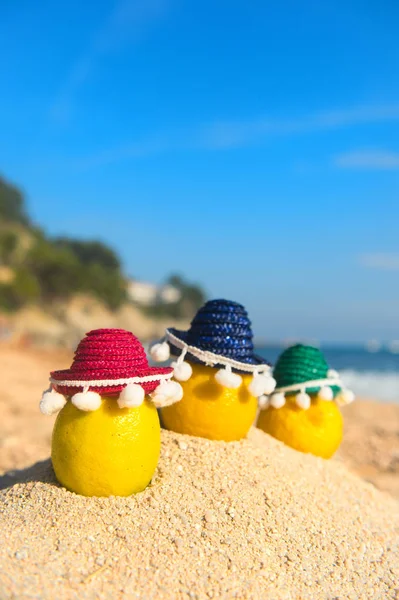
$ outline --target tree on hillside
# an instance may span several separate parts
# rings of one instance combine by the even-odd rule
[[[115,251],[103,243],[98,241],[89,241],[75,240],[67,238],[59,238],[54,241],[56,248],[72,253],[76,258],[80,265],[80,270],[85,274],[81,285],[82,290],[92,293],[102,300],[112,309],[117,309],[126,298],[126,284],[121,269],[121,262]]]
[[[43,300],[50,301],[57,299],[66,299],[80,292],[92,294],[100,299],[112,309],[117,309],[125,299],[125,281],[119,267],[119,260],[117,256],[111,249],[99,242],[86,242],[67,239],[52,241],[40,237],[28,256],[27,263],[31,271],[40,282]]]
[[[29,225],[30,220],[26,212],[24,196],[19,189],[0,176],[0,221],[12,222],[19,223],[23,225]]]
[[[197,284],[188,284],[180,275],[172,274],[167,280],[167,284],[177,288],[181,293],[181,298],[179,302],[184,305],[188,306],[188,312],[196,312],[204,303],[206,299],[206,295],[203,289]]]
[[[78,258],[82,264],[88,265],[97,264],[109,269],[118,270],[121,268],[120,260],[115,252],[110,248],[101,242],[95,241],[88,241],[74,240],[66,238],[57,238],[54,242],[57,247],[70,249]]]
[[[39,238],[27,256],[26,263],[29,269],[37,278],[40,283],[41,291],[41,295],[44,302],[48,302],[58,298],[67,298],[82,290],[84,274],[82,274],[82,269],[76,256],[69,249],[55,247],[50,241],[44,238]]]
[[[0,264],[7,265],[11,265],[13,257],[18,245],[18,237],[16,233],[12,231],[6,230],[0,230]]]

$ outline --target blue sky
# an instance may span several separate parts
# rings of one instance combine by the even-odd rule
[[[302,336],[332,341],[399,338],[399,46],[397,42],[399,4],[393,0],[257,1],[109,0],[60,2],[16,0],[3,5],[0,27],[0,171],[26,190],[31,215],[51,233],[103,239],[118,249],[128,274],[158,282],[174,271],[204,285],[210,297],[226,297],[243,302],[250,312],[257,335],[270,339]]]

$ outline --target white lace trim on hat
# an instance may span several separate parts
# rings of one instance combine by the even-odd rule
[[[50,383],[62,387],[104,387],[138,383],[147,383],[157,381],[167,381],[173,377],[173,372],[165,374],[157,374],[140,377],[136,377],[104,380],[60,380],[50,377]]]
[[[165,338],[178,348],[185,350],[190,354],[195,357],[208,366],[223,365],[229,366],[238,370],[245,372],[253,373],[270,372],[271,368],[268,364],[260,364],[252,365],[245,363],[208,351],[203,350],[189,345],[174,335],[167,329],[165,333]]]
[[[319,387],[326,385],[331,386],[337,386],[342,388],[343,384],[339,378],[325,378],[327,379],[312,380],[298,383],[287,386],[276,387],[273,393],[295,391],[300,390],[300,391],[304,390],[308,388]]]

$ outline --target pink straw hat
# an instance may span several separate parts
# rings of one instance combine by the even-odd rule
[[[119,396],[117,401],[120,408],[139,406],[144,400],[145,394],[150,394],[155,406],[165,406],[182,398],[181,386],[176,382],[170,381],[173,375],[173,369],[168,367],[150,367],[142,344],[132,333],[121,329],[97,329],[86,334],[79,344],[71,368],[51,372],[50,381],[51,389],[43,394],[41,409],[47,415],[58,411],[66,402],[65,396],[70,397],[73,404],[82,410],[94,410],[101,405],[101,395]]]

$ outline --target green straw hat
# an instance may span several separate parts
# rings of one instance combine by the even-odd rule
[[[306,410],[311,406],[311,400],[309,394],[316,394],[322,399],[332,401],[335,397],[340,404],[348,404],[354,400],[354,393],[345,388],[341,381],[337,372],[329,368],[323,355],[318,348],[301,344],[297,344],[286,349],[280,356],[274,368],[273,375],[276,382],[276,387],[272,395],[264,397],[262,403],[264,409],[270,405],[276,409],[285,405],[285,394],[296,394],[295,399],[297,405],[301,408]]]

